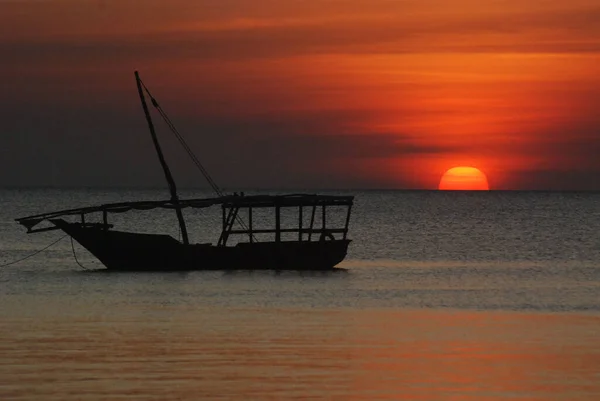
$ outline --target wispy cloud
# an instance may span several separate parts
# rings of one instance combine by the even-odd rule
[[[71,27],[49,23],[34,12],[5,14],[0,51],[15,62],[28,62],[63,59],[93,62],[102,62],[108,58],[113,62],[134,58],[181,57],[198,59],[241,59],[339,53],[353,54],[386,53],[520,52],[525,53],[572,53],[600,51],[600,6],[591,2],[577,2],[559,9],[552,9],[539,2],[537,6],[516,8],[513,1],[503,10],[479,6],[470,11],[460,7],[462,3],[471,4],[465,0],[457,0],[455,6],[459,12],[436,11],[435,6],[427,13],[427,6],[408,1],[409,7],[374,1],[361,12],[352,8],[338,15],[329,4],[330,14],[305,11],[294,2],[287,7],[279,5],[280,14],[248,16],[220,14],[214,19],[199,18],[195,20],[181,11],[178,21],[171,10],[162,25],[151,10],[145,13],[146,21],[134,13],[131,7],[122,7],[133,19],[129,25],[125,17],[106,14],[103,18],[83,9],[53,18],[71,20]],[[202,10],[194,7],[195,15],[201,15]],[[114,18],[117,22],[115,29],[111,25]],[[27,32],[21,37],[14,32]],[[297,8],[299,15],[291,14]]]
[[[422,159],[452,162],[477,156],[511,172],[533,177],[525,185],[532,186],[535,175],[567,184],[565,170],[582,168],[600,173],[595,143],[599,143],[600,122],[594,119],[600,86],[596,65],[600,60],[600,6],[596,0],[514,0],[492,1],[468,0],[332,0],[326,1],[282,0],[147,0],[142,8],[136,0],[90,2],[77,0],[13,1],[0,3],[0,72],[5,96],[0,101],[5,138],[19,129],[30,143],[45,143],[36,150],[47,153],[47,162],[59,154],[65,173],[77,169],[76,145],[61,145],[50,136],[46,119],[60,114],[73,117],[60,128],[76,137],[82,149],[100,149],[98,136],[126,123],[138,107],[121,95],[132,90],[131,70],[144,67],[160,78],[156,85],[174,101],[178,119],[193,132],[208,133],[190,137],[196,149],[217,149],[205,155],[209,163],[219,166],[225,180],[243,177],[247,182],[295,180],[299,185],[320,180],[325,170],[350,186],[364,166],[395,159],[416,171],[424,170]],[[1,163],[0,183],[11,178],[10,162],[19,165],[21,159],[10,152]],[[118,149],[107,149],[125,161],[136,146],[123,141]],[[27,143],[12,137],[6,143],[27,154]],[[22,179],[35,180],[35,169],[22,165]],[[114,113],[111,121],[97,121],[94,114]],[[103,137],[108,142],[119,142],[121,132]],[[40,110],[53,110],[52,116],[40,116]],[[98,168],[94,179],[102,180],[103,171]],[[85,129],[94,121],[94,136]],[[398,185],[409,182],[399,173]],[[100,166],[104,164],[100,155],[93,155]],[[39,117],[32,122],[28,116],[31,112]],[[115,177],[120,171],[106,170]],[[228,156],[228,165],[219,165]]]

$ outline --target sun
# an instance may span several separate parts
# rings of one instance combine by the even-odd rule
[[[450,169],[445,172],[440,181],[439,190],[489,190],[489,184],[486,175],[479,169],[472,167],[459,166],[461,167],[455,167]]]

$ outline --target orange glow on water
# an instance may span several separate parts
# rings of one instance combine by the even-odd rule
[[[485,174],[477,168],[460,166],[462,167],[455,167],[448,170],[442,177],[440,181],[439,188],[441,190],[489,190],[489,186],[487,178]]]

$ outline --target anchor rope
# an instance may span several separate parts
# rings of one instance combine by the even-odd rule
[[[0,265],[0,267],[4,267],[18,263],[37,255],[38,254],[48,249],[52,246],[56,244],[69,235],[64,235],[64,236],[55,241],[43,248],[37,251],[22,258],[15,260],[11,262]]]
[[[71,237],[71,246],[73,255],[76,262],[82,269],[87,270],[92,270],[87,268],[80,263],[78,259],[75,251],[73,237]]]

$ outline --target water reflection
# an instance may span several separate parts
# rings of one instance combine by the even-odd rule
[[[357,382],[357,394],[369,393],[382,400],[390,395],[428,400],[438,399],[493,400],[515,397],[531,400],[564,399],[596,399],[600,393],[600,386],[597,381],[600,370],[600,347],[594,343],[594,333],[600,326],[600,318],[589,316],[451,312],[420,312],[404,313],[372,312],[369,316],[365,313],[356,337],[362,340],[356,350],[357,355],[353,359],[361,365],[355,370],[362,371]]]
[[[34,321],[6,311],[0,331],[0,393],[3,399],[140,399],[284,399],[288,400],[325,399],[381,400],[388,399],[443,400],[496,400],[514,397],[530,400],[600,400],[600,347],[597,342],[600,319],[597,315],[535,314],[484,312],[406,310],[294,309],[290,308],[246,309],[203,308],[179,305],[151,305],[144,310],[123,308],[89,314],[90,305],[72,306],[58,310],[49,304],[47,312]]]

